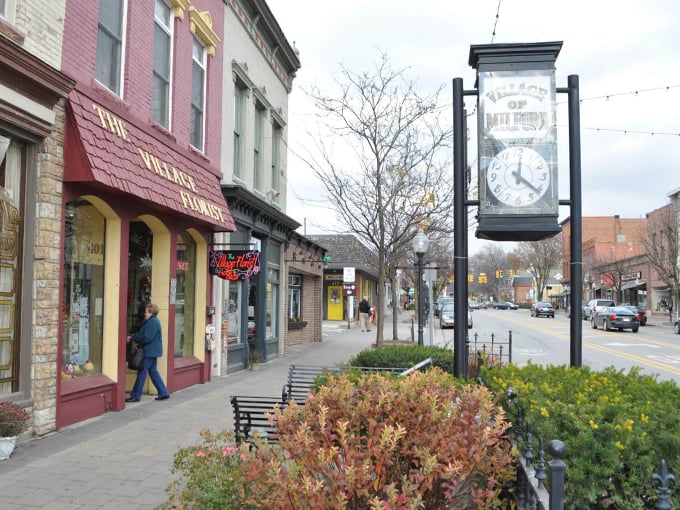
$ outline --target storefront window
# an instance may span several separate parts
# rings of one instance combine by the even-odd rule
[[[279,271],[276,269],[269,268],[267,274],[267,291],[266,314],[266,338],[272,338],[278,336],[278,316],[279,284]]]
[[[21,276],[21,268],[19,264],[19,248],[22,244],[22,192],[24,179],[23,170],[25,163],[25,147],[16,141],[0,135],[0,234],[2,241],[0,245],[0,396],[19,391],[19,363],[21,347],[18,327],[20,314],[18,307]]]
[[[100,373],[102,368],[104,293],[105,218],[92,204],[85,200],[79,199],[66,204],[65,211],[64,252],[64,282],[62,324],[63,337],[62,352],[62,376],[68,378]]]
[[[177,265],[176,276],[177,280],[175,314],[175,336],[174,357],[189,356],[193,354],[194,342],[195,295],[196,243],[187,232],[177,235]]]
[[[289,297],[288,320],[293,322],[302,320],[302,312],[301,308],[302,296],[302,276],[291,274],[289,277]]]

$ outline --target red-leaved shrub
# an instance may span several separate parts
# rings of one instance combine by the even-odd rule
[[[417,373],[401,378],[367,375],[353,383],[345,374],[329,378],[327,384],[309,396],[304,405],[293,405],[274,413],[280,433],[279,446],[258,445],[242,466],[245,483],[237,491],[244,508],[275,510],[308,508],[317,510],[358,509],[406,510],[415,508],[438,509],[499,508],[507,506],[499,497],[502,488],[510,486],[514,473],[510,445],[503,437],[508,426],[502,409],[494,405],[487,389],[476,386],[461,386],[454,378],[435,368],[425,373]]]

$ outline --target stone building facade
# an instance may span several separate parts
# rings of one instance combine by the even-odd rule
[[[65,0],[25,0],[15,2],[3,2],[0,6],[0,149],[2,225],[0,256],[0,317],[3,325],[0,337],[0,400],[12,400],[32,411],[32,434],[43,435],[56,429],[57,371],[59,316],[59,277],[61,266],[61,204],[65,110],[65,99],[74,83],[60,71]]]

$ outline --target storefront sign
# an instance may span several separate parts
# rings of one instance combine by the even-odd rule
[[[142,148],[136,147],[142,163],[145,168],[178,187],[178,196],[177,200],[185,208],[217,221],[224,222],[225,220],[222,208],[196,195],[197,190],[192,176],[168,163],[149,151]],[[94,111],[98,114],[102,128],[116,136],[127,143],[134,143],[131,139],[124,121],[98,105],[92,104]]]
[[[211,251],[209,255],[209,270],[210,274],[215,275],[223,279],[234,281],[241,279],[247,279],[260,273],[260,252],[256,250],[236,250],[234,251]]]

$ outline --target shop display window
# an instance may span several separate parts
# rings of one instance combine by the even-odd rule
[[[63,337],[62,345],[61,378],[68,379],[102,372],[104,293],[104,268],[106,219],[89,201],[78,199],[65,204],[64,252],[64,274],[63,307],[61,320]]]
[[[302,320],[302,311],[301,307],[302,299],[302,275],[291,274],[289,277],[289,287],[288,291],[289,295],[288,316],[288,322],[297,322]]]
[[[239,303],[241,302],[242,286],[242,282],[230,282],[229,285],[228,300],[225,301],[223,313],[227,318],[227,340],[229,344],[234,344],[242,342],[240,335],[240,322]]]
[[[278,336],[279,290],[279,271],[276,269],[268,268],[267,280],[266,319],[266,338],[273,338]]]
[[[175,333],[174,356],[179,357],[193,355],[194,343],[196,277],[196,243],[189,233],[185,232],[177,236],[176,254],[177,258],[176,278],[177,282],[176,289],[175,316]]]

